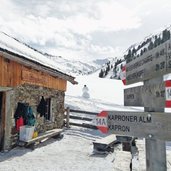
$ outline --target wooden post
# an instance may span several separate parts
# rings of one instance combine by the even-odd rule
[[[167,170],[166,161],[166,150],[165,141],[156,139],[153,139],[152,135],[149,135],[149,138],[145,140],[146,150],[146,171],[165,171]],[[152,79],[145,81],[144,80],[144,85],[159,84],[162,80],[163,82],[163,77],[159,77],[159,78]],[[157,108],[157,106],[154,108],[145,107],[145,112],[151,112],[149,111],[160,112],[164,112],[164,108]],[[150,97],[149,95],[149,101],[150,99],[151,101]]]
[[[66,112],[67,113],[66,116],[66,127],[69,128],[70,128],[69,121],[69,117],[70,109],[71,108],[67,107]]]
[[[147,133],[144,137],[146,138],[146,171],[167,171],[166,158],[166,152],[165,141],[168,140],[170,133],[168,128],[163,129],[160,125],[163,119],[167,121],[162,126],[168,125],[169,121],[164,118],[164,114],[165,102],[165,98],[164,94],[166,93],[165,89],[165,85],[163,82],[163,75],[171,72],[170,61],[171,63],[170,51],[169,46],[171,39],[157,47],[152,50],[148,51],[142,55],[138,58],[134,59],[126,64],[126,83],[127,85],[139,82],[143,80],[145,85],[137,88],[130,89],[123,95],[127,101],[125,101],[125,105],[140,106],[145,106],[145,113],[150,112],[161,112],[159,117],[161,116],[160,120],[156,122],[156,126],[152,128],[157,130],[150,132],[151,128],[144,127]],[[155,136],[155,131],[159,131],[156,133],[160,133],[161,136]],[[162,135],[166,133],[164,138]],[[156,56],[156,53],[161,54]],[[138,94],[135,97],[134,94]],[[155,116],[152,118],[155,120]],[[150,122],[153,123],[153,120]],[[142,128],[142,132],[144,131]],[[169,96],[170,99],[170,93]],[[168,118],[171,119],[171,117]]]

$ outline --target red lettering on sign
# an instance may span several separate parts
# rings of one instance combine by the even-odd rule
[[[105,119],[107,123],[107,119],[108,113],[105,111],[103,111],[97,115],[96,124],[97,128],[103,133],[107,133],[108,131],[108,127],[106,122],[105,124]]]

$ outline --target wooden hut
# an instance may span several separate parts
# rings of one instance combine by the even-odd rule
[[[0,150],[8,150],[15,146],[17,142],[18,138],[17,121],[18,117],[23,116],[22,109],[17,113],[17,109],[19,104],[27,105],[31,108],[35,119],[34,125],[38,132],[44,132],[44,131],[56,128],[63,128],[64,110],[64,98],[67,85],[67,81],[68,81],[74,84],[76,83],[73,77],[59,70],[57,64],[49,59],[41,53],[34,49],[3,33],[0,33]],[[38,107],[42,99],[44,100],[46,108],[44,113],[38,112]],[[23,124],[25,124],[26,120],[23,120]]]

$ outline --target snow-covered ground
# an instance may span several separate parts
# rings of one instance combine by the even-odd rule
[[[123,152],[121,144],[115,147],[114,153],[110,153],[106,155],[98,155],[93,153],[93,141],[100,138],[106,136],[97,130],[91,130],[83,128],[72,127],[64,132],[64,136],[62,139],[58,140],[51,139],[42,144],[37,148],[33,151],[29,149],[18,147],[6,153],[0,153],[0,171],[105,171],[130,171],[129,167],[131,156],[130,152]],[[65,106],[74,109],[78,109],[95,112],[99,112],[103,110],[131,110],[129,111],[138,110],[143,110],[140,108],[123,107],[123,91],[124,87],[121,80],[105,79],[98,78],[98,70],[96,73],[86,76],[80,76],[75,79],[80,83],[77,85],[72,85],[69,83],[65,98]],[[137,144],[139,148],[139,161],[134,161],[133,168],[138,171],[145,171],[145,165],[144,140],[138,140]],[[86,99],[82,97],[82,87],[86,84],[89,89],[90,98]],[[171,162],[171,154],[169,148],[167,149],[168,163],[168,170],[171,170],[170,164]]]
[[[2,161],[0,164],[0,170],[3,171],[86,171],[90,170],[95,171],[106,170],[106,166],[110,170],[112,170],[114,155],[110,154],[106,156],[99,156],[93,155],[92,150],[92,141],[99,137],[95,131],[90,131],[83,129],[72,128],[64,132],[64,137],[60,140],[54,140],[52,139],[44,144],[47,146],[42,146],[32,151],[28,149],[21,148],[17,148],[13,150],[8,153],[0,155],[0,160]]]

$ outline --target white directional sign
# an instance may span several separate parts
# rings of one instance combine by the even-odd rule
[[[171,80],[168,80],[164,82],[163,81],[157,84],[154,84],[146,86],[139,86],[126,89],[124,89],[124,105],[127,106],[137,106],[152,107],[165,108],[171,108]]]
[[[163,75],[171,72],[171,47],[170,49],[171,40],[169,40],[164,43],[161,44],[155,48],[154,48],[151,50],[149,50],[139,57],[138,57],[135,59],[126,64],[126,83],[127,85],[138,82],[161,76],[163,76]]]
[[[139,86],[126,89],[124,89],[124,105],[127,106],[136,106],[153,107],[157,107],[155,106],[162,108],[160,107],[164,108],[166,106],[165,103],[165,82],[162,82],[160,83],[147,86]]]
[[[124,112],[116,111],[103,111],[98,115],[96,119],[97,119],[96,126],[104,133],[110,133],[118,135],[131,136],[137,137],[150,138],[166,140],[171,140],[171,113],[147,112],[132,112],[122,111]],[[101,117],[102,115],[103,113],[103,117]]]

